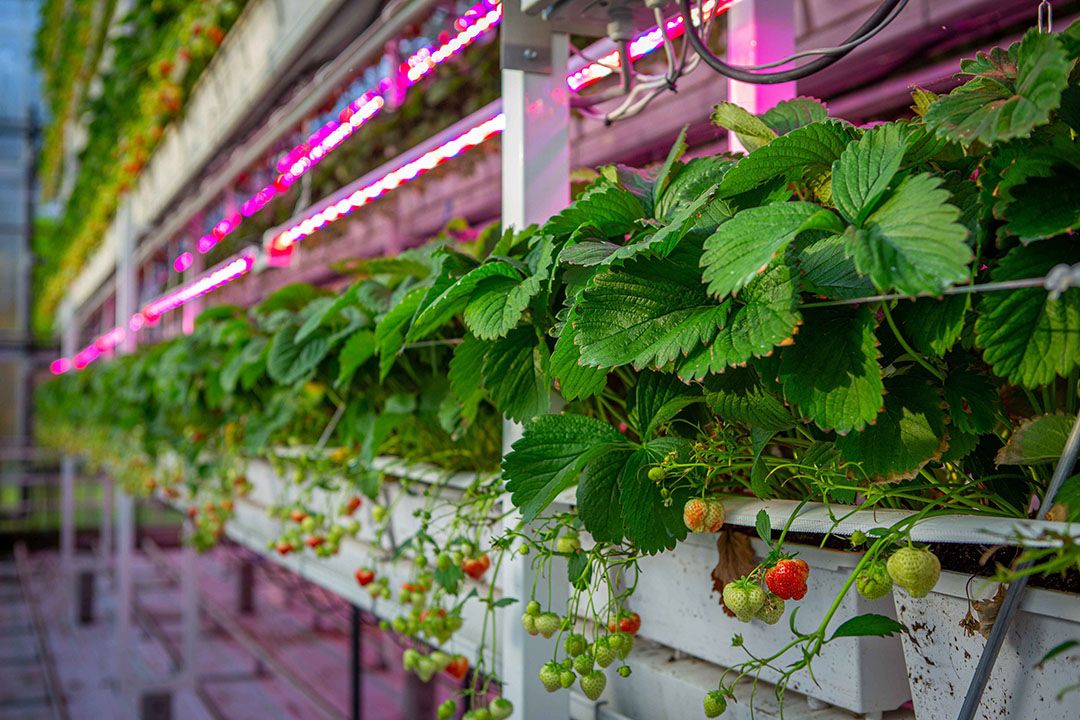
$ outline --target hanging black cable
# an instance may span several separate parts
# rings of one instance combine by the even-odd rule
[[[864,41],[868,40],[895,17],[895,11],[907,4],[908,0],[884,0],[870,18],[836,48],[834,52],[794,69],[767,73],[755,72],[727,63],[712,52],[694,24],[689,20],[692,16],[691,0],[678,0],[684,20],[686,38],[703,61],[720,74],[737,81],[753,84],[775,84],[797,80],[806,77],[830,66],[848,54]]]

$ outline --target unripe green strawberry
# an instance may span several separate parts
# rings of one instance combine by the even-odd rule
[[[776,624],[783,615],[785,607],[785,600],[769,592],[766,596],[765,601],[761,608],[756,613],[755,617],[760,620],[769,625]]]
[[[536,629],[544,638],[549,638],[559,631],[561,624],[561,618],[556,614],[552,612],[544,612],[535,618],[535,623]]]
[[[455,700],[449,699],[439,705],[437,712],[437,720],[450,720],[455,716],[457,708]]]
[[[601,637],[596,640],[591,648],[593,657],[601,668],[605,668],[612,664],[616,658],[616,653],[611,647],[606,637]]]
[[[894,583],[890,577],[885,563],[880,561],[874,561],[861,571],[856,580],[856,588],[859,594],[869,600],[877,600],[890,592]]]
[[[722,503],[716,498],[692,498],[684,504],[683,515],[684,523],[689,530],[697,533],[718,532],[724,523],[724,512]]]
[[[509,700],[500,697],[495,699],[489,704],[488,709],[493,720],[505,720],[511,716],[513,712],[513,705]]]
[[[576,657],[584,653],[587,649],[588,644],[586,639],[583,635],[576,633],[572,633],[566,637],[564,646],[567,654],[571,657]]]
[[[574,672],[570,670],[563,670],[560,674],[560,684],[562,688],[567,689],[573,686],[576,679]]]
[[[722,594],[725,606],[735,614],[737,619],[743,622],[749,622],[764,604],[765,600],[765,594],[759,584],[746,578],[742,578],[724,586]]]
[[[580,688],[587,698],[594,701],[598,699],[603,692],[606,686],[606,676],[601,670],[595,670],[580,679]]]
[[[539,602],[535,600],[532,600],[527,603],[525,611],[527,614],[535,616],[539,615],[541,612],[541,606]]]
[[[583,676],[591,672],[594,668],[594,658],[588,654],[581,654],[574,658],[573,663],[574,670],[579,674]]]
[[[421,656],[419,652],[413,648],[409,648],[404,651],[402,658],[402,663],[404,671],[411,671],[415,669],[418,661]]]
[[[446,653],[442,651],[436,650],[429,656],[440,672],[447,668],[452,658]]]
[[[661,466],[652,466],[647,473],[649,480],[659,483],[665,479],[666,475],[666,471]]]
[[[463,715],[462,720],[492,720],[492,716],[488,709],[484,708],[477,708],[479,709],[474,709],[467,712]]]
[[[609,637],[609,643],[615,651],[617,656],[620,660],[624,660],[631,652],[633,648],[635,640],[632,634],[625,632],[618,632]]]
[[[534,636],[538,635],[537,622],[537,617],[531,614],[525,613],[521,619],[522,625],[529,635]]]
[[[415,671],[418,677],[424,682],[429,682],[438,670],[435,662],[429,657],[421,656],[417,661]]]
[[[926,597],[936,584],[940,576],[941,566],[937,557],[927,550],[905,547],[895,552],[887,561],[887,571],[892,580],[914,598]]]
[[[715,718],[723,714],[727,707],[727,700],[719,690],[715,690],[708,693],[704,699],[704,713],[707,718]]]
[[[561,672],[560,666],[554,662],[547,662],[541,669],[539,673],[539,679],[548,692],[554,692],[561,688],[560,676]]]

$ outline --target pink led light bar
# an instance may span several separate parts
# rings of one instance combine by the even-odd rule
[[[216,289],[250,272],[254,266],[256,255],[255,248],[249,248],[236,256],[226,261],[187,285],[182,286],[146,305],[140,313],[147,322],[154,322],[164,314]]]
[[[312,213],[275,237],[268,246],[272,256],[289,253],[293,245],[325,226],[346,216],[370,202],[428,172],[444,162],[481,144],[505,129],[505,118],[502,112],[397,168],[350,194]]]
[[[237,229],[245,218],[256,214],[276,196],[287,191],[289,187],[382,110],[385,104],[383,94],[395,88],[394,80],[388,77],[381,80],[375,90],[368,91],[354,100],[340,112],[336,120],[330,120],[310,135],[304,142],[288,151],[276,164],[277,177],[241,204],[239,213],[233,213],[218,223],[211,232],[199,238],[195,248],[204,255],[225,237]],[[403,91],[412,87],[443,63],[461,52],[487,31],[498,25],[502,18],[501,0],[482,0],[456,19],[454,25],[457,34],[436,48],[424,47],[413,53],[400,67],[400,75],[396,90]]]
[[[577,92],[602,79],[611,75],[620,68],[620,58],[617,50],[613,50],[607,54],[567,76],[567,84],[572,91]],[[631,61],[636,61],[663,46],[663,34],[658,25],[635,38],[629,45],[629,54]],[[702,7],[702,14],[707,17],[719,16],[739,0],[708,0]],[[684,20],[681,14],[666,21],[667,34],[672,40],[682,36],[685,30]],[[694,25],[700,25],[696,11],[693,18]]]
[[[186,251],[177,256],[173,263],[173,268],[177,273],[181,273],[190,268],[193,263],[193,256],[191,252]]]
[[[60,375],[72,370],[72,362],[69,358],[61,357],[51,362],[49,368],[51,373],[55,375]]]

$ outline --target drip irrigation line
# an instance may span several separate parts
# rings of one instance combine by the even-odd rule
[[[1010,583],[964,699],[958,720],[972,720],[978,711],[984,691],[1012,621],[1029,578],[1029,574],[1021,574],[1016,580]],[[1078,413],[1049,485],[1037,512],[1041,512],[1051,504],[1073,467],[1080,447],[1080,413]],[[1019,572],[1031,567],[1031,560],[1017,566]]]
[[[803,303],[799,308],[819,308],[851,305],[907,299],[911,300],[923,298],[939,298],[943,296],[960,295],[1023,289],[1040,288],[1047,290],[1051,299],[1056,299],[1067,290],[1080,287],[1080,263],[1071,266],[1063,264],[1054,267],[1043,277],[948,287],[939,293],[920,293],[915,295],[896,293],[889,293],[848,299]]]

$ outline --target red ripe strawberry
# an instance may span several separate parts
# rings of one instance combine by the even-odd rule
[[[187,510],[187,514],[189,518],[193,520],[197,517],[198,513],[198,508],[195,506],[190,506]]]
[[[286,541],[280,541],[276,544],[275,548],[279,555],[285,556],[289,554],[292,550],[291,544]]]
[[[344,507],[344,514],[350,516],[361,506],[361,497],[354,496],[349,498]]]
[[[807,591],[806,581],[810,570],[804,560],[786,558],[780,560],[766,572],[765,579],[767,586],[772,593],[784,600],[801,600],[805,595]]]
[[[482,554],[478,559],[482,566],[485,571],[490,567],[491,560],[487,554]]]
[[[355,571],[355,578],[360,586],[366,586],[375,580],[375,573],[371,570],[367,568],[360,568]]]
[[[635,635],[639,632],[641,625],[641,619],[638,613],[632,613],[627,615],[624,614],[620,619],[619,626],[620,631],[634,635]]]
[[[315,535],[310,535],[305,538],[305,541],[308,546],[314,549],[322,545],[325,539],[321,536]]]
[[[297,509],[293,509],[290,514],[291,519],[296,523],[300,523],[307,517],[307,513]]]
[[[224,39],[225,33],[223,29],[215,25],[211,25],[206,29],[207,37],[216,45],[221,45]]]
[[[487,568],[481,560],[477,559],[468,559],[463,562],[462,567],[463,570],[470,578],[478,580],[483,576]]]
[[[464,680],[468,672],[469,666],[467,658],[462,655],[456,655],[451,659],[446,668],[445,672],[460,682]]]

